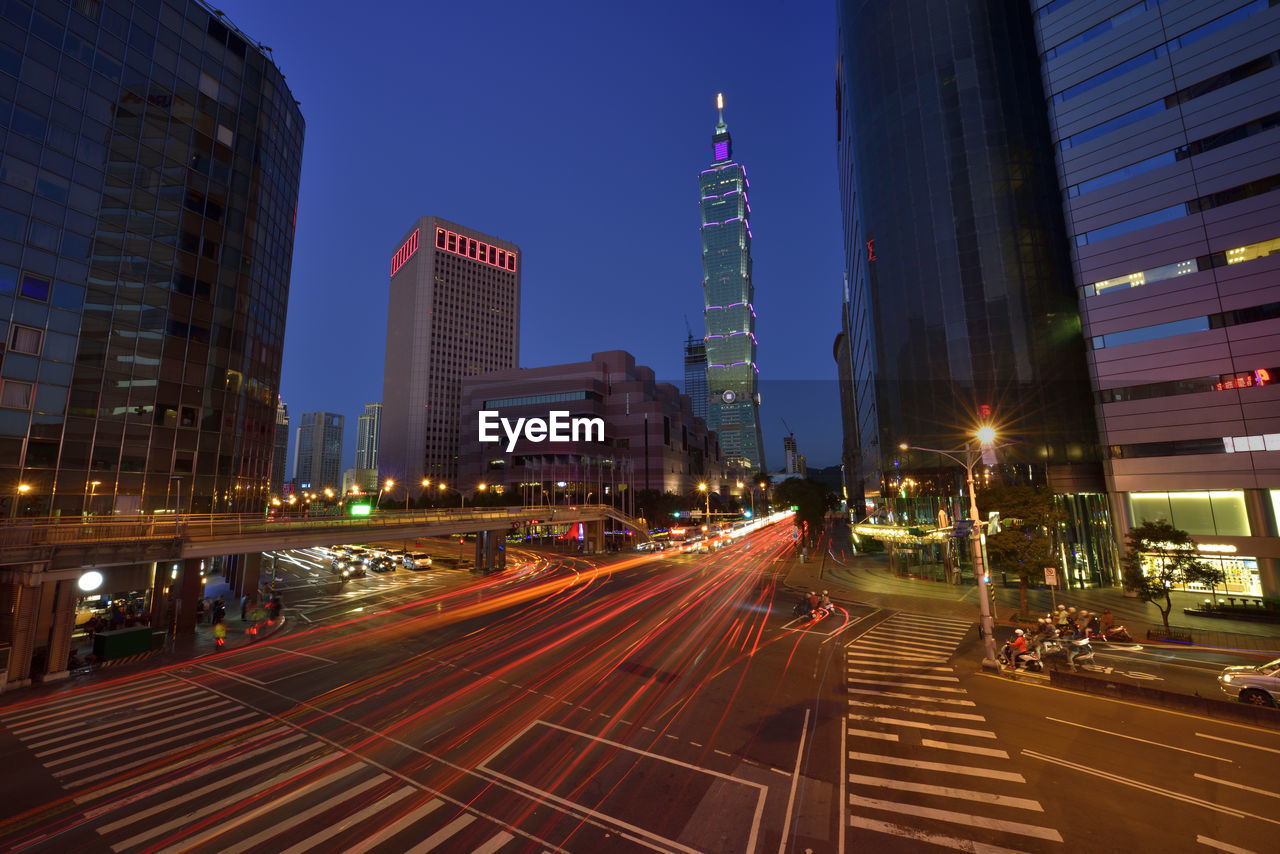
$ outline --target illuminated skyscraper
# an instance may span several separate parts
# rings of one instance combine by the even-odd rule
[[[695,416],[707,419],[707,401],[706,350],[705,340],[692,337],[691,333],[684,346],[684,394],[690,398]]]
[[[357,441],[355,463],[355,468],[378,471],[379,450],[380,426],[382,407],[381,402],[372,402],[365,405],[365,411],[358,419]]]
[[[749,187],[744,166],[733,161],[731,138],[723,117],[723,95],[717,95],[718,121],[713,138],[714,163],[700,175],[706,343],[708,427],[718,432],[721,448],[729,465],[754,472],[765,468],[761,439],[752,274],[750,212],[747,194]]]

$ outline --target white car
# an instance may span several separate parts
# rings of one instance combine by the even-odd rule
[[[1254,705],[1275,707],[1280,699],[1280,657],[1265,664],[1257,666],[1234,666],[1225,668],[1218,678],[1219,686],[1223,692],[1240,700]]]

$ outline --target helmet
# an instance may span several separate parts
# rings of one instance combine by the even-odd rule
[[[825,591],[822,591],[822,595],[828,595],[828,591],[827,590],[823,590]]]
[[[1024,635],[1024,631],[1022,629],[1018,629],[1014,632],[1016,636],[1022,636]]]

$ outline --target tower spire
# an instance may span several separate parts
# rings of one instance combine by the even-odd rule
[[[731,138],[726,124],[723,117],[724,93],[717,93],[716,101],[718,120],[713,137],[714,155],[715,162],[719,163],[731,159],[732,155]]]

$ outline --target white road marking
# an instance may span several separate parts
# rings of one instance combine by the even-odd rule
[[[1196,736],[1248,748],[1252,751],[1260,750],[1280,754],[1280,749],[1271,748],[1254,744],[1243,742],[1233,740],[1208,734],[1196,732]]]
[[[899,742],[899,735],[894,733],[890,733],[852,728],[847,728],[847,734],[851,736],[878,739],[895,742]]]
[[[1225,854],[1257,854],[1254,851],[1212,839],[1203,835],[1197,835],[1196,842],[1227,853]]]
[[[938,717],[980,722],[985,722],[985,717],[978,714],[929,710],[898,704],[881,704],[855,700],[848,700],[849,705],[855,707],[905,711],[910,713]]]
[[[887,778],[850,774],[848,778],[850,783],[854,783],[916,793],[984,803],[997,806],[1043,812],[1042,806],[1035,800],[1020,798],[982,791],[961,789]]]
[[[787,807],[780,843],[779,854],[785,854],[801,768],[801,764],[804,757],[804,746],[806,741],[808,725],[811,709],[805,708],[805,715],[800,734],[800,738]]]
[[[938,741],[930,739],[922,739],[921,746],[954,751],[1006,759],[1010,758],[1007,752],[1001,749],[988,748]]]
[[[1022,753],[1027,756],[1069,768],[1127,786],[1170,798],[1174,800],[1199,806],[1237,818],[1244,818],[1244,812],[1228,808],[1191,796],[1143,783],[1066,760],[1023,749]],[[1271,821],[1255,814],[1254,818],[1265,821]]]
[[[386,826],[358,842],[349,850],[348,854],[363,854],[384,840],[398,833],[445,804],[440,799],[434,799],[421,805],[405,815],[393,824]]]
[[[121,742],[112,742],[112,756],[117,760],[135,753],[136,748],[122,749],[125,745],[138,741],[144,741],[142,747],[150,756],[155,757],[155,748],[175,741],[190,740],[191,734],[191,723],[185,722],[176,726],[152,732]],[[45,762],[45,766],[59,776],[66,776],[72,769],[54,770],[57,766],[84,760],[87,754],[96,762],[101,756],[101,739],[93,739],[93,749]],[[252,712],[247,712],[238,716],[217,718],[220,727],[243,722],[258,716]],[[177,735],[162,739],[155,739],[158,735],[175,729],[183,730]]]
[[[112,730],[112,736],[118,730],[111,729],[119,725],[119,721],[113,721],[93,727],[75,730],[68,733],[25,745],[34,752],[37,757],[42,757],[82,742],[75,742],[39,752],[35,749],[83,735],[100,734],[107,730]],[[140,714],[132,714],[128,717],[131,722],[163,716],[177,710],[204,704],[211,704],[212,697],[200,697],[186,702],[168,706],[159,706],[153,709],[148,709]],[[127,731],[131,731],[139,727],[132,727]],[[156,721],[150,721],[152,726]],[[100,736],[93,736],[100,739]]]
[[[981,777],[1025,784],[1025,779],[1021,774],[977,767],[907,759],[901,757],[857,752],[849,752],[848,758],[917,769]]]
[[[406,854],[424,854],[433,850],[442,843],[446,841],[475,820],[475,816],[463,813],[449,824],[406,852]]]
[[[1059,842],[1064,841],[1056,829],[1015,822],[908,804],[899,804],[894,802],[851,795],[849,799],[850,805],[882,810],[998,831],[1013,833],[1025,836]]]
[[[997,735],[993,732],[959,727],[954,727],[919,721],[873,716],[850,714],[848,719],[873,722],[898,726],[939,731],[985,738],[995,739]]]
[[[354,788],[344,788],[334,796],[301,812],[293,813],[277,822],[273,822],[264,830],[227,848],[221,849],[221,854],[239,854],[299,828],[335,805],[360,794],[390,778],[384,774],[365,781]],[[348,820],[333,824],[321,832],[288,849],[284,854],[292,854],[318,843],[342,831],[352,822]],[[381,801],[374,801],[374,809],[385,803],[394,801],[415,790],[406,788]],[[215,825],[211,839],[219,837],[221,828]]]
[[[1021,852],[968,839],[962,839],[923,831],[914,827],[907,827],[860,816],[850,816],[849,822],[851,826],[956,850],[977,854],[1023,854]]]
[[[1176,747],[1160,742],[1148,740],[1125,734],[1092,727],[1071,721],[1046,716],[1046,720],[1093,731],[1098,733],[1105,734],[1150,745],[1186,753],[1219,761],[1231,762],[1232,760],[1221,757]]]
[[[472,854],[494,854],[511,839],[513,838],[511,834],[504,831],[499,833],[483,845],[475,850]]]
[[[942,704],[972,707],[976,706],[976,702],[968,700],[904,694],[868,689],[847,689],[847,694],[870,695],[881,697],[938,703]]]
[[[858,677],[849,677],[847,681],[868,684],[873,684],[894,687],[936,691],[957,694],[963,694],[967,693],[966,689],[915,683],[869,679]]]
[[[1243,790],[1273,798],[1280,799],[1280,795],[1275,792],[1252,787],[1242,784],[1216,778],[1198,773],[1194,773],[1194,777],[1215,783]]]

